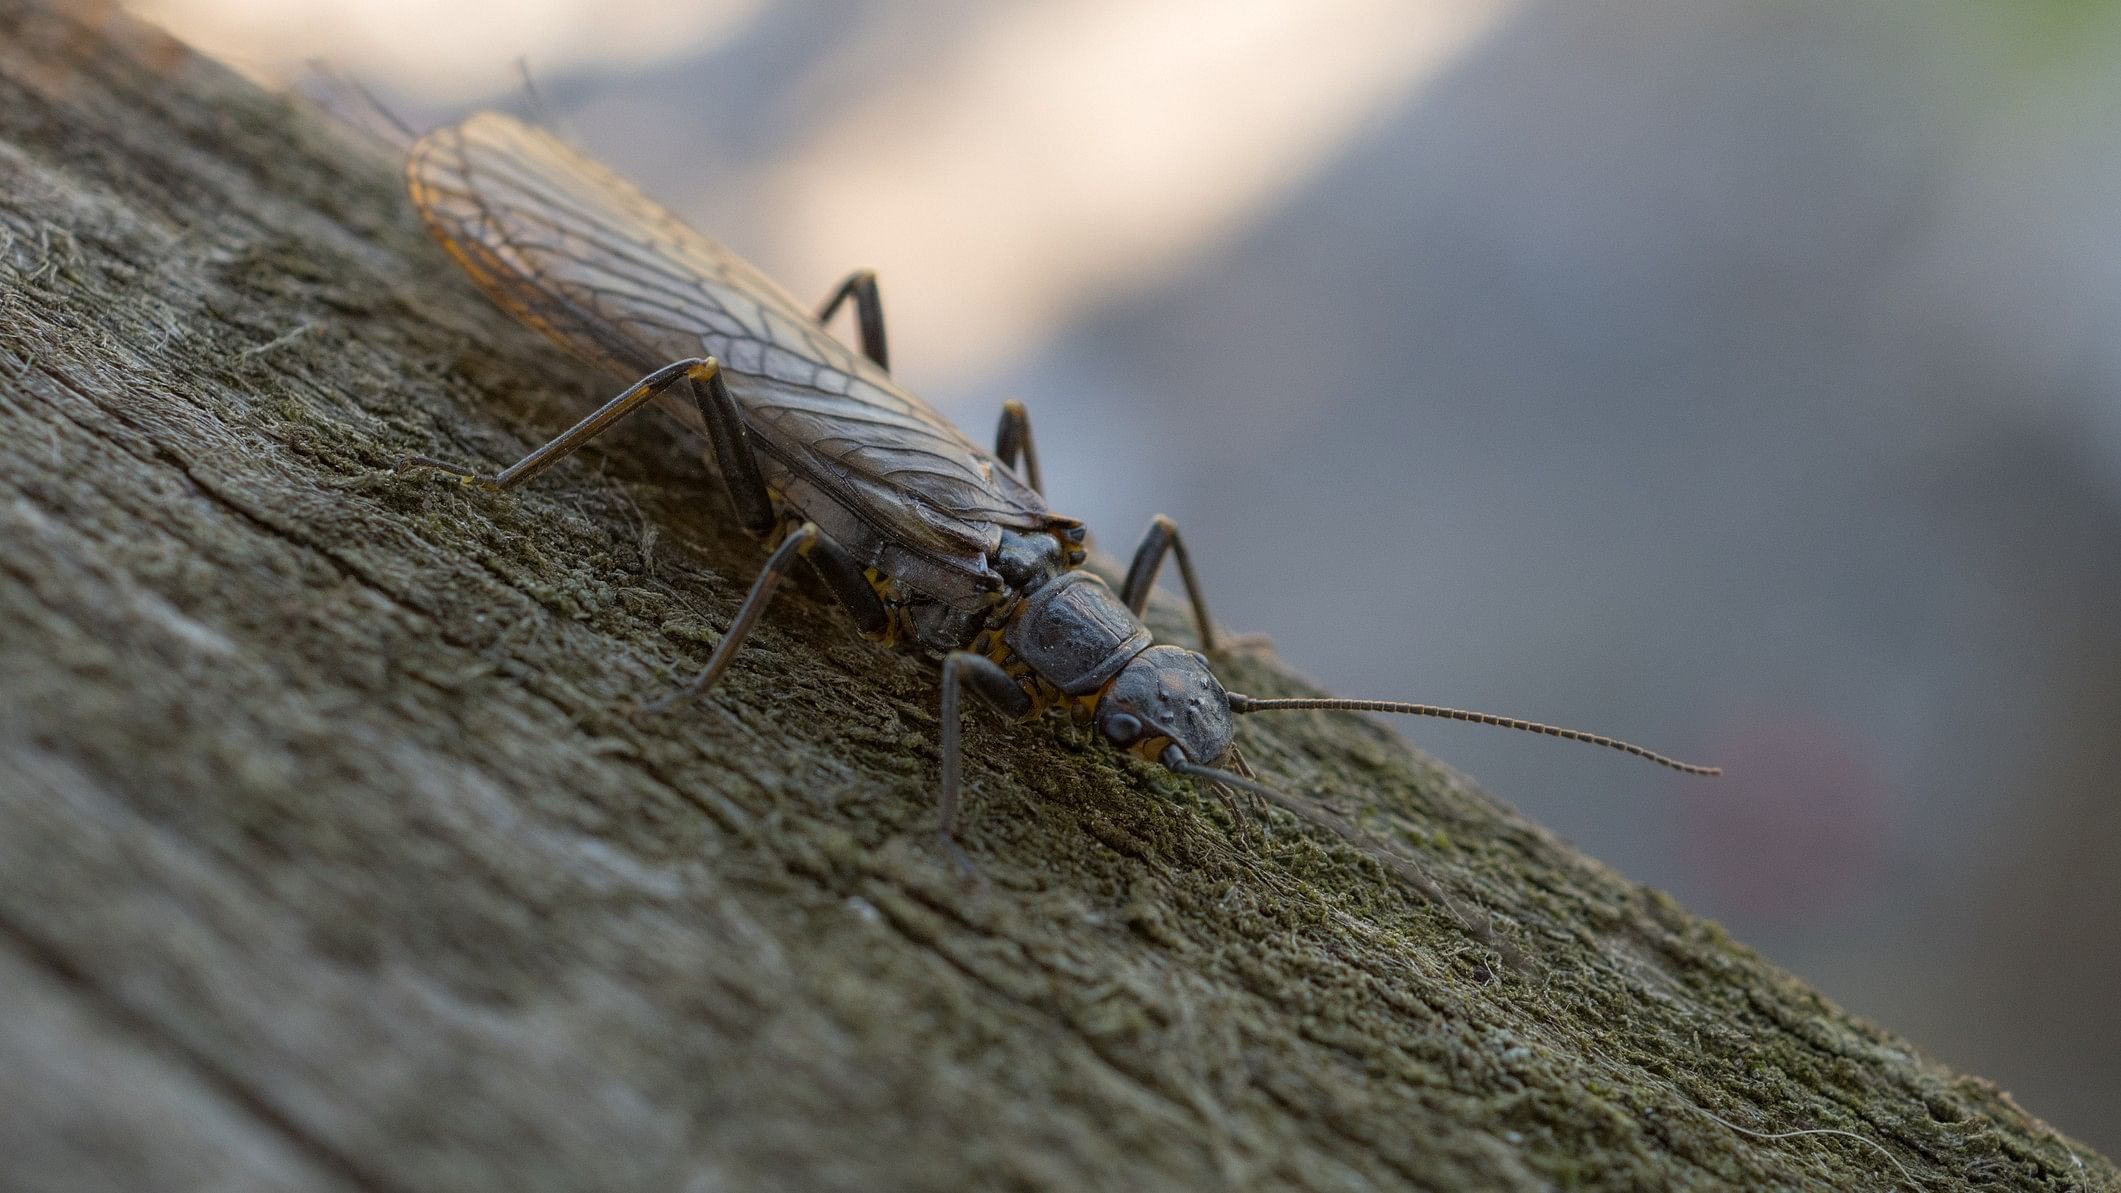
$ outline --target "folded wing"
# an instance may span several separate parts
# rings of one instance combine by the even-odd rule
[[[1059,522],[1036,494],[922,400],[897,386],[887,373],[825,331],[799,302],[721,244],[691,229],[610,171],[540,129],[496,113],[482,113],[421,138],[406,167],[413,200],[433,234],[501,305],[575,353],[631,377],[690,356],[716,356],[769,468],[783,469],[782,485],[823,495],[902,548],[942,556],[980,573],[1004,526],[1034,530]],[[671,412],[697,427],[698,415],[689,403],[672,402]]]

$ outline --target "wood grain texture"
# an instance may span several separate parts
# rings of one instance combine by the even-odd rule
[[[2112,1186],[2114,1167],[1881,1029],[1851,1018],[1668,900],[1583,857],[1365,720],[1304,713],[1244,729],[1254,763],[1387,837],[1530,960],[1516,973],[1453,917],[1329,835],[1277,814],[1262,841],[1234,834],[1219,805],[1168,776],[1054,733],[971,718],[970,883],[932,850],[937,686],[926,667],[860,641],[822,597],[799,591],[774,609],[715,700],[643,726],[625,715],[702,662],[759,561],[694,452],[661,427],[625,431],[509,498],[390,472],[406,451],[505,463],[611,388],[487,305],[419,230],[387,156],[124,19],[0,1],[0,1074],[0,1188],[25,1189],[1819,1188]],[[1263,696],[1310,690],[1271,659],[1234,664],[1232,685]]]

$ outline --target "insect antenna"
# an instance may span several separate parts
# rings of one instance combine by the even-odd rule
[[[307,71],[317,79],[317,88],[322,94],[314,96],[331,115],[369,135],[378,137],[403,153],[418,137],[418,133],[356,77],[321,56],[306,60]],[[388,126],[388,132],[377,129],[377,120]]]
[[[1489,924],[1466,915],[1435,880],[1413,860],[1392,849],[1355,823],[1312,800],[1284,792],[1249,776],[1250,768],[1238,759],[1248,774],[1192,763],[1176,745],[1167,748],[1159,759],[1168,770],[1216,785],[1243,790],[1334,834],[1385,868],[1390,874],[1441,907],[1484,944],[1496,950],[1511,968],[1524,972],[1529,966],[1521,950],[1497,934]]]
[[[1166,750],[1161,760],[1166,767],[1174,772],[1254,794],[1279,807],[1309,817],[1311,813],[1324,810],[1245,775],[1214,767],[1194,763],[1184,757],[1174,745]]]
[[[1228,699],[1232,711],[1237,714],[1311,709],[1380,712],[1441,718],[1526,731],[1614,749],[1687,774],[1714,776],[1722,774],[1722,768],[1683,762],[1612,737],[1509,717],[1432,705],[1399,702],[1333,698],[1281,698],[1261,699],[1230,692]]]
[[[549,106],[533,75],[527,55],[517,55],[514,64],[534,124],[557,136],[565,136],[571,140],[570,130],[563,129],[553,108]]]

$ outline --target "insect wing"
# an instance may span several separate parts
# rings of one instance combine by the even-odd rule
[[[770,468],[776,463],[901,546],[974,561],[996,546],[1001,526],[1038,530],[1057,521],[1039,497],[937,412],[823,329],[800,303],[728,249],[691,229],[616,175],[543,131],[496,113],[482,113],[421,138],[407,164],[408,189],[428,228],[475,281],[505,308],[577,355],[631,378],[697,354],[717,357]],[[698,428],[699,416],[688,404],[668,403],[673,413]]]

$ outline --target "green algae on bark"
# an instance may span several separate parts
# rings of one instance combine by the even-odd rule
[[[759,562],[694,449],[658,426],[631,427],[508,498],[390,474],[407,451],[505,462],[611,388],[490,308],[419,232],[384,154],[131,23],[0,0],[0,799],[1,1150],[25,1187],[676,1188],[2109,1187],[2114,1167],[2023,1113],[2001,1092],[1844,1013],[1660,894],[1626,882],[1365,720],[1303,713],[1243,728],[1261,770],[1344,813],[1422,867],[1466,918],[1423,898],[1335,836],[1280,814],[1248,833],[1190,786],[1071,737],[968,717],[971,882],[928,846],[937,762],[934,674],[918,661],[870,646],[814,591],[778,603],[714,700],[643,726],[626,713],[699,665]],[[1234,660],[1231,685],[1265,695],[1306,691],[1276,660]]]

